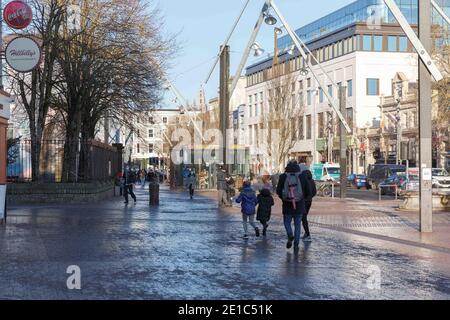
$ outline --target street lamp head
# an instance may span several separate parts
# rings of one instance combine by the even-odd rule
[[[302,68],[300,71],[300,75],[305,76],[307,76],[309,74],[309,70],[305,68]]]
[[[265,50],[261,48],[261,46],[257,43],[255,42],[252,46],[253,51],[254,49],[254,57],[258,57],[264,54]]]
[[[283,30],[281,28],[275,27],[274,30],[275,34],[278,35],[282,35],[283,34]]]
[[[294,56],[296,46],[295,45],[295,44],[291,46],[288,51],[288,54],[292,56],[293,54]]]
[[[265,23],[269,25],[276,25],[278,21],[276,18],[269,13],[266,13]]]

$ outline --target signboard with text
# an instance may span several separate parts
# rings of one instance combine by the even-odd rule
[[[27,27],[31,24],[32,20],[33,13],[31,7],[26,3],[22,1],[16,0],[18,1],[12,1],[7,4],[4,9],[3,14],[3,18],[6,23],[10,27],[14,29],[23,29]]]
[[[42,53],[41,49],[38,43],[33,39],[29,37],[25,37],[21,36],[14,39],[7,45],[5,52],[5,57],[8,64],[11,68],[18,72],[23,72],[21,73],[29,72],[33,70],[38,67],[41,61]]]

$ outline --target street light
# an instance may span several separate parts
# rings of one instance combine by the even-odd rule
[[[278,35],[282,35],[283,34],[283,30],[281,28],[275,27],[274,30],[275,34]]]
[[[264,54],[265,50],[256,42],[252,45],[252,50],[254,50],[254,57],[258,57]]]
[[[264,20],[266,24],[271,25],[276,25],[278,21],[268,10],[264,12],[265,20]]]

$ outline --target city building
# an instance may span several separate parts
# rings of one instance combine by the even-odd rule
[[[413,47],[383,1],[359,0],[295,31],[312,52],[307,56],[314,71],[324,84],[324,88],[320,88],[312,73],[308,70],[306,62],[296,50],[292,50],[292,41],[287,34],[278,40],[279,55],[277,59],[285,74],[290,73],[295,82],[292,86],[293,100],[301,112],[297,120],[297,143],[292,149],[290,156],[309,163],[316,163],[322,161],[339,162],[339,132],[336,118],[322,90],[326,90],[333,98],[338,99],[338,85],[347,87],[347,110],[344,116],[354,132],[347,137],[348,150],[348,173],[353,172],[362,173],[369,163],[362,161],[363,155],[358,138],[358,129],[368,126],[374,118],[380,120],[380,97],[393,95],[392,81],[399,72],[412,82],[418,82],[418,59]],[[255,138],[263,125],[261,113],[270,106],[268,95],[275,60],[271,56],[246,68],[247,84],[247,138],[250,145],[255,145]],[[412,27],[417,31],[417,0],[396,2]],[[270,160],[258,153],[257,148],[252,148],[250,156],[253,161],[260,162],[263,168],[268,168]],[[450,4],[446,3],[445,10],[449,10]]]

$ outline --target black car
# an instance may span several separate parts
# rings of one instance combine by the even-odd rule
[[[385,180],[392,176],[402,173],[406,173],[406,166],[402,165],[382,164],[378,164],[369,166],[368,175],[368,184],[370,188],[374,189],[378,189],[378,185]]]

